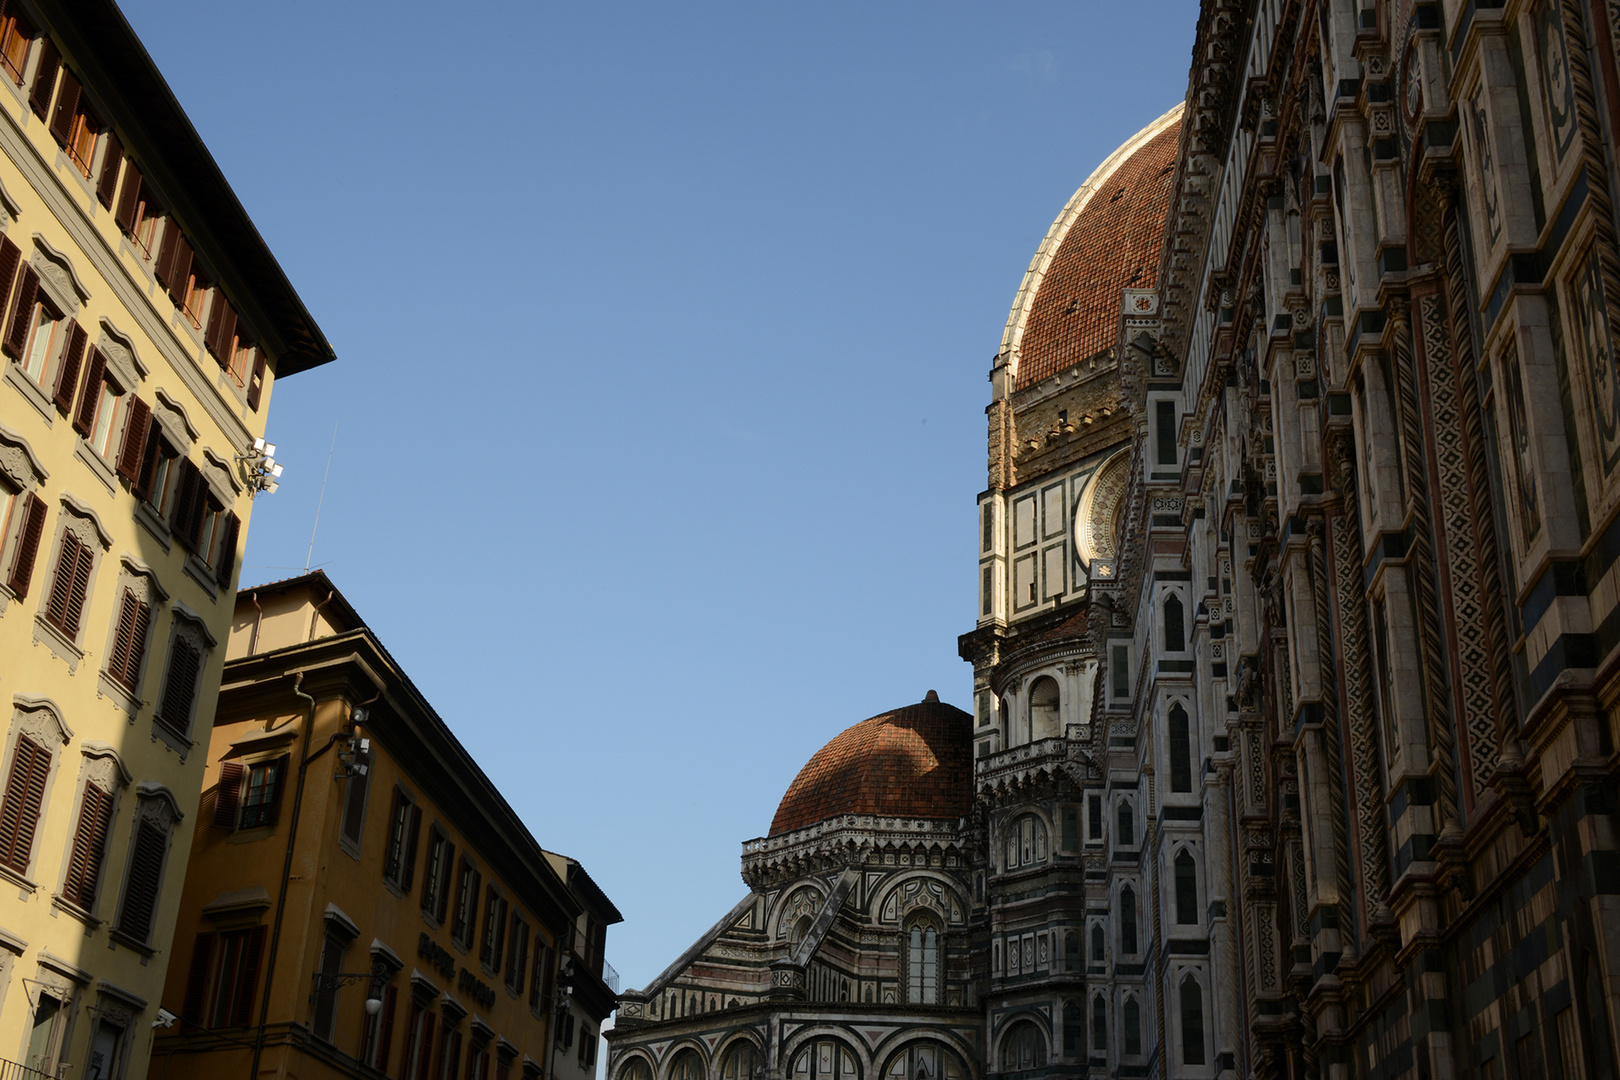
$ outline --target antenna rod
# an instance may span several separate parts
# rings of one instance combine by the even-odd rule
[[[321,509],[324,501],[324,494],[328,481],[338,426],[339,422],[335,421],[333,435],[325,470],[313,526],[304,571],[308,572],[312,559],[313,547],[318,526]]]

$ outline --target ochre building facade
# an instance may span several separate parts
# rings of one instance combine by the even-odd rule
[[[0,416],[0,689],[4,711],[0,775],[0,1059],[53,1075],[111,1080],[144,1076],[198,804],[213,708],[254,493],[274,479],[242,460],[264,431],[274,380],[332,359],[330,349],[122,15],[112,3],[8,0],[0,7]]]

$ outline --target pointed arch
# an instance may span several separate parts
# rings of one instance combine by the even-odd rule
[[[1196,863],[1190,850],[1184,846],[1174,858],[1174,878],[1176,921],[1178,925],[1195,925],[1199,922],[1198,913],[1198,893]]]
[[[1182,1063],[1190,1065],[1205,1065],[1204,1025],[1202,997],[1202,990],[1195,976],[1189,972],[1182,980],[1180,990],[1180,1011],[1182,1050]]]

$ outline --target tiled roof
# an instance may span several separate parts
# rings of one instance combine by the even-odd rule
[[[816,753],[790,785],[773,819],[770,836],[789,832],[847,813],[931,819],[954,819],[967,815],[972,801],[971,750],[972,715],[938,700],[931,690],[928,700],[870,718],[845,730]]]
[[[1019,351],[1017,387],[1030,386],[1107,350],[1116,343],[1123,289],[1155,287],[1181,126],[1179,117],[1125,160],[1089,199],[1069,228],[1029,307]]]

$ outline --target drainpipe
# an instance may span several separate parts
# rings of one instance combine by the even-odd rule
[[[316,626],[320,615],[321,609],[333,600],[335,596],[335,587],[329,593],[326,599],[314,604],[313,608],[309,630],[305,642],[313,640]]]
[[[248,657],[256,654],[257,644],[262,623],[263,612],[257,598],[257,590],[253,590],[248,597],[257,610],[257,613],[247,651]]]
[[[300,751],[301,756],[289,823],[286,850],[278,895],[276,912],[265,964],[265,974],[260,1011],[249,1079],[257,1080],[265,1040],[270,998],[285,910],[307,770],[310,763],[330,749],[342,734],[335,734],[324,747],[312,754],[307,753],[315,717],[316,699],[301,690],[304,672],[294,674],[293,694],[308,703],[308,718],[302,736]]]

